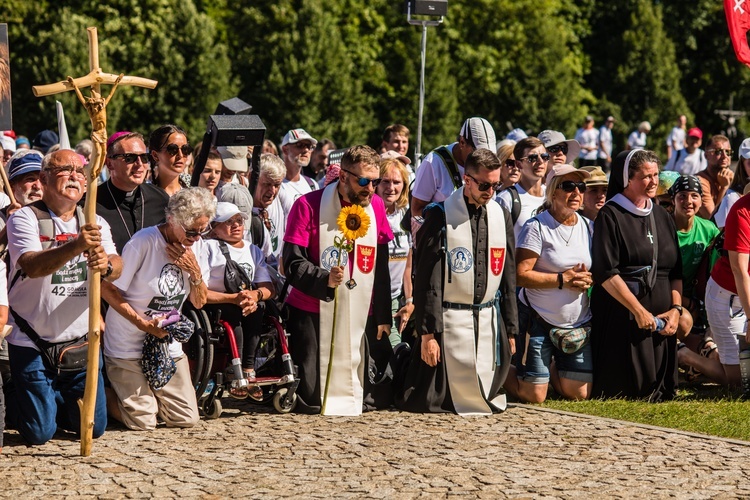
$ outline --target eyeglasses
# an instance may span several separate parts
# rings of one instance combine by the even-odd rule
[[[542,153],[540,154],[531,154],[526,157],[520,158],[519,157],[518,161],[527,160],[531,163],[533,164],[539,162],[540,157],[542,161],[548,161],[550,157],[550,154],[546,153]]]
[[[141,163],[145,164],[149,162],[149,153],[124,153],[122,154],[118,154],[110,155],[109,158],[114,159],[120,158],[124,160],[126,164],[134,164],[140,158]]]
[[[71,176],[76,175],[80,177],[85,177],[85,171],[84,167],[76,167],[72,165],[65,165],[61,166],[45,169],[54,175]]]
[[[341,168],[341,170],[357,178],[357,183],[360,187],[364,187],[368,186],[368,184],[372,183],[372,187],[375,188],[379,185],[382,179],[381,178],[371,179],[355,174],[348,170]]]
[[[301,143],[297,142],[299,143],[294,143],[295,148],[311,151],[315,149],[315,145],[314,147],[311,143]]]
[[[733,154],[733,150],[729,149],[710,149],[706,151],[709,152],[715,155],[716,156],[721,156],[723,152],[727,157],[731,157]]]
[[[505,167],[506,167],[510,169],[519,168],[515,160],[510,158],[505,160]]]
[[[562,143],[564,144],[561,144],[550,146],[546,148],[548,153],[553,154],[553,155],[558,153],[561,152],[565,155],[569,154],[568,153],[568,148],[567,144]]]
[[[571,193],[577,188],[580,193],[586,192],[587,187],[585,182],[577,182],[567,180],[569,181],[562,181],[557,187],[567,193]]]
[[[223,222],[227,227],[240,226],[244,226],[244,218],[240,216],[236,217],[234,217]]]
[[[193,151],[193,147],[187,144],[180,146],[174,143],[167,146],[162,150],[167,152],[171,156],[176,156],[180,151],[182,154],[182,156],[186,156],[190,155]]]
[[[182,223],[179,223],[185,233],[186,237],[191,238],[195,238],[199,237],[206,236],[211,232],[211,228],[212,227],[208,226],[202,230],[194,230],[186,228]]]
[[[486,182],[481,182],[476,179],[472,176],[467,173],[465,175],[476,183],[479,191],[486,191],[490,189],[495,190],[502,182],[496,182],[492,183]]]

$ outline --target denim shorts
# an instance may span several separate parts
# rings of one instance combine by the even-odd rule
[[[550,377],[549,367],[553,356],[560,377],[583,382],[593,382],[592,348],[590,342],[576,353],[566,354],[556,347],[550,339],[547,326],[540,319],[534,311],[518,300],[519,324],[521,331],[526,327],[528,342],[525,351],[525,356],[517,362],[517,375],[519,379],[532,384],[548,384]]]

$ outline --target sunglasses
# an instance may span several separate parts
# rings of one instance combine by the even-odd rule
[[[733,150],[729,149],[711,149],[706,151],[712,153],[716,156],[721,156],[722,153],[726,155],[727,157],[731,157],[733,154]]]
[[[182,223],[179,223],[185,233],[186,237],[191,238],[195,238],[199,237],[206,236],[211,232],[211,227],[209,226],[203,229],[198,231],[186,228]]]
[[[373,188],[376,188],[380,183],[382,179],[381,178],[371,179],[361,176],[357,175],[350,171],[342,168],[341,170],[357,178],[357,183],[360,187],[364,187],[368,186],[368,184],[372,183]]]
[[[515,160],[510,158],[505,160],[505,166],[510,169],[517,168],[519,168],[518,167]]]
[[[548,161],[550,157],[550,154],[546,153],[542,153],[540,154],[531,154],[526,157],[520,158],[519,157],[519,161],[526,160],[533,164],[539,162],[540,157],[542,161]]]
[[[234,217],[227,220],[222,223],[228,227],[239,226],[244,226],[244,220],[245,219],[240,216],[238,217]]]
[[[585,182],[577,182],[567,180],[569,181],[562,181],[557,187],[567,193],[571,193],[577,188],[580,193],[586,192],[587,187]]]
[[[315,145],[314,147],[311,143],[303,143],[297,142],[299,143],[294,143],[294,146],[298,149],[311,151],[315,149]]]
[[[186,156],[190,155],[193,151],[193,147],[187,144],[180,146],[176,144],[168,144],[163,150],[167,152],[171,156],[176,156],[181,150],[182,156]]]
[[[486,182],[481,182],[474,178],[474,177],[467,173],[465,175],[476,183],[479,191],[486,191],[490,189],[495,190],[502,182],[496,182],[492,183]]]
[[[568,153],[568,148],[567,144],[557,144],[559,145],[554,145],[546,148],[549,154],[556,154],[560,152],[561,152],[565,155],[569,154]]]
[[[142,164],[147,164],[149,161],[149,154],[147,153],[138,154],[134,153],[124,153],[122,154],[118,154],[110,155],[109,158],[116,159],[120,158],[124,160],[126,164],[134,164],[139,158]]]

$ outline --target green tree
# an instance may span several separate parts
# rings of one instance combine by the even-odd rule
[[[624,146],[627,132],[634,129],[640,121],[648,120],[653,126],[648,145],[662,155],[665,149],[664,141],[678,114],[692,115],[680,87],[681,73],[676,61],[675,45],[664,29],[662,7],[649,0],[623,0],[600,5],[592,13],[591,21],[592,31],[585,41],[583,46],[591,58],[591,72],[586,81],[594,94],[619,106],[621,113],[617,130],[623,132],[620,136],[620,145]]]
[[[104,3],[92,0],[81,0],[60,5],[51,3],[38,10],[17,10],[9,29],[13,88],[14,126],[18,132],[32,135],[44,128],[56,129],[55,98],[63,103],[71,142],[86,138],[90,132],[88,117],[72,92],[51,97],[35,98],[30,90],[33,85],[53,82],[89,73],[86,28],[92,25],[98,27],[100,64],[104,71],[146,77],[160,82],[154,91],[125,86],[117,90],[117,96],[108,107],[108,131],[127,129],[147,133],[163,122],[175,123],[186,129],[193,140],[200,138],[205,130],[206,119],[218,102],[232,96],[236,86],[233,82],[226,46],[215,42],[217,34],[215,25],[209,17],[198,12],[193,3],[176,0],[114,0]],[[109,88],[105,85],[102,93],[109,93]]]

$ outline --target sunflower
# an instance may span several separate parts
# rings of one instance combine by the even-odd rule
[[[346,207],[343,207],[337,219],[337,224],[342,233],[344,238],[351,241],[364,236],[367,232],[370,225],[370,219],[364,209],[359,205],[354,204]]]

